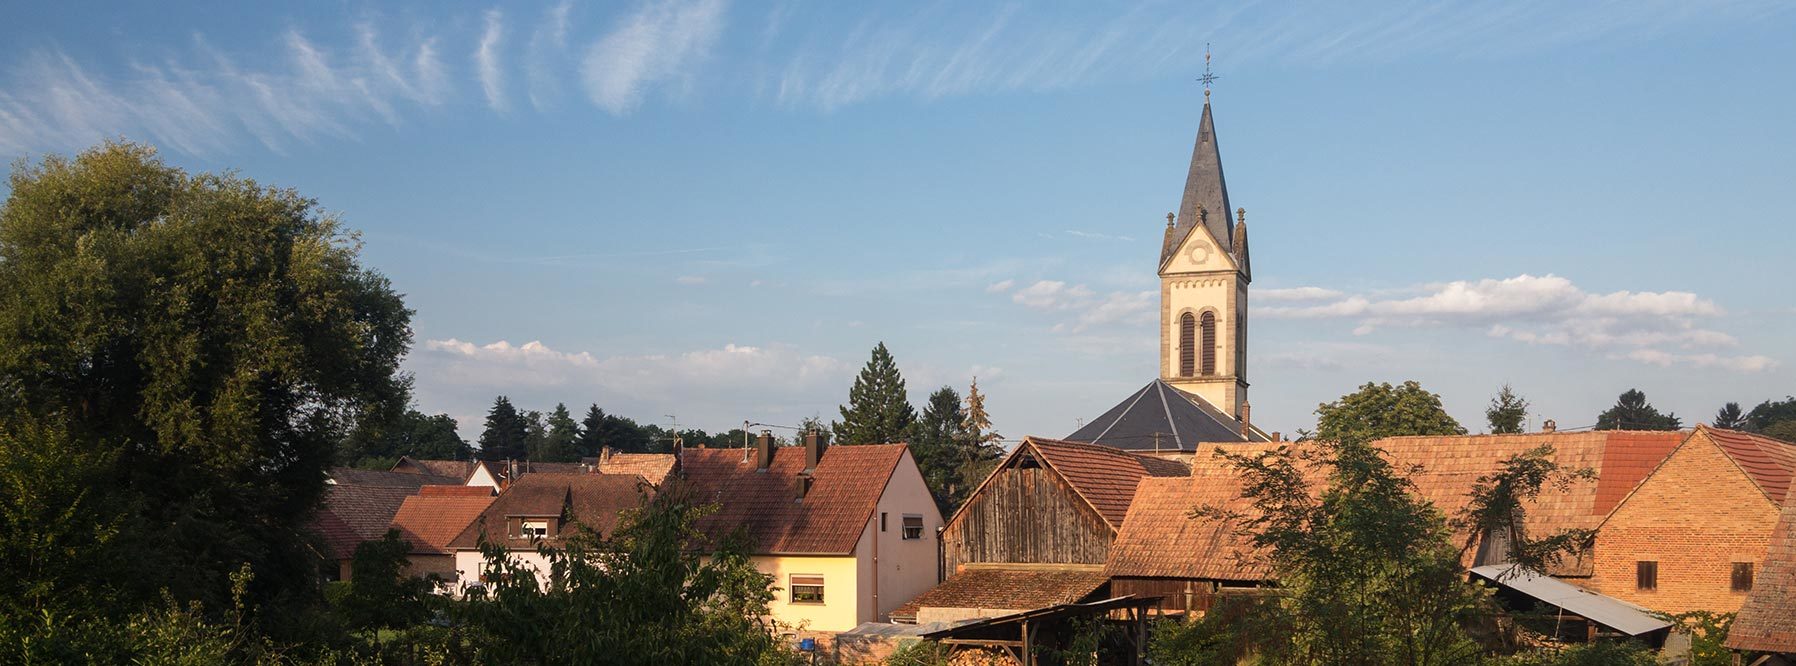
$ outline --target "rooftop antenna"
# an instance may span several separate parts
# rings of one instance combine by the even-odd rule
[[[1205,68],[1203,76],[1198,79],[1204,86],[1205,103],[1208,104],[1211,93],[1211,84],[1220,77],[1214,74],[1211,69],[1211,59],[1210,44],[1206,41],[1205,62]]]
[[[676,453],[680,448],[680,441],[679,432],[677,428],[677,420],[676,415],[663,415],[670,420],[670,441],[673,449]]]

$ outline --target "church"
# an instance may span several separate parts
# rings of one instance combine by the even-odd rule
[[[1248,398],[1247,311],[1251,272],[1244,209],[1231,208],[1222,165],[1207,91],[1183,194],[1177,213],[1169,213],[1157,269],[1160,279],[1159,376],[1064,439],[1135,451],[1175,455],[1194,452],[1201,443],[1268,441],[1272,438],[1252,425]]]

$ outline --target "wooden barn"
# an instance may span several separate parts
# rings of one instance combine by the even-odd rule
[[[1183,463],[1090,444],[1027,437],[999,464],[944,526],[942,538],[942,573],[949,578],[943,585],[893,613],[894,619],[915,619],[922,605],[953,609],[960,617],[985,617],[1001,611],[1015,611],[1014,602],[998,608],[983,597],[994,590],[1030,586],[1034,595],[1060,603],[1078,602],[1104,585],[1101,571],[1135,494],[1136,487],[1144,478],[1188,475],[1188,468]],[[943,613],[923,611],[940,619]]]

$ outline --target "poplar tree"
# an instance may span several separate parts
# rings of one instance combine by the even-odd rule
[[[873,444],[906,441],[916,417],[914,409],[908,402],[905,382],[884,343],[880,342],[872,351],[870,360],[859,374],[851,389],[848,405],[838,407],[843,420],[834,425],[837,442],[844,444]]]

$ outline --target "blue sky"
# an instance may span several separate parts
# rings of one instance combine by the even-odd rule
[[[1534,402],[1534,416],[1581,427],[1630,386],[1693,423],[1729,400],[1751,403],[1796,392],[1796,300],[1790,296],[1795,248],[1796,107],[1796,7],[1770,2],[1108,4],[790,3],[685,0],[643,3],[82,5],[6,2],[0,10],[0,158],[70,152],[117,135],[158,145],[169,162],[195,170],[236,169],[265,183],[298,188],[363,233],[365,262],[387,274],[417,312],[411,357],[421,409],[455,415],[471,438],[494,394],[540,410],[561,402],[712,429],[833,414],[876,341],[892,347],[918,404],[932,388],[979,380],[1003,434],[1063,436],[1155,376],[1155,261],[1165,213],[1176,208],[1200,108],[1204,43],[1216,53],[1215,119],[1233,202],[1247,209],[1255,266],[1249,366],[1255,423],[1287,432],[1312,425],[1314,407],[1368,381],[1421,380],[1476,432],[1486,399],[1506,381]]]

